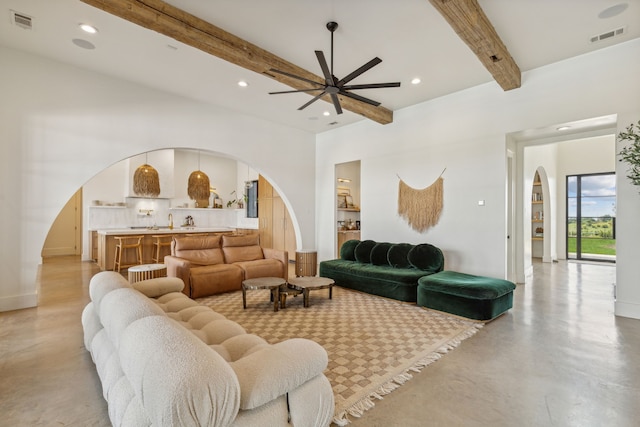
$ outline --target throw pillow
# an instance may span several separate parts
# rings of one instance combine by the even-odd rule
[[[387,257],[388,264],[395,268],[408,268],[412,265],[409,263],[408,256],[409,251],[415,246],[408,243],[400,243],[398,244],[393,244],[389,249]]]
[[[348,240],[341,246],[340,253],[340,258],[344,260],[354,261],[356,260],[355,255],[355,250],[356,246],[360,243],[360,240]]]
[[[364,240],[357,245],[355,249],[355,258],[357,262],[364,263],[371,263],[371,252],[373,248],[376,244],[376,242],[372,240]]]
[[[432,245],[426,243],[417,245],[408,252],[408,259],[411,265],[419,269],[435,273],[443,270],[444,264],[444,257],[440,249]]]
[[[388,266],[389,264],[387,259],[388,251],[392,244],[384,242],[380,242],[373,247],[371,251],[371,264],[376,265],[383,265]]]

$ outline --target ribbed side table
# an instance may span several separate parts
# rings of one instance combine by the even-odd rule
[[[312,276],[316,276],[317,272],[317,251],[313,250],[301,250],[296,252],[296,262],[295,271],[297,277]]]
[[[128,272],[128,279],[131,284],[144,280],[161,277],[166,277],[167,273],[166,264],[144,264],[140,265],[129,267]]]

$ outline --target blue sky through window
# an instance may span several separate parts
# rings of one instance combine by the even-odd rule
[[[598,217],[608,215],[614,217],[616,216],[616,189],[615,174],[607,174],[605,175],[590,175],[581,177],[581,185],[582,217]],[[577,214],[577,177],[572,176],[567,180],[568,208],[568,217],[575,217]]]

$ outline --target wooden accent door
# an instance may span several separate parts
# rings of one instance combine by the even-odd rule
[[[258,209],[260,240],[262,247],[271,248],[288,251],[289,260],[295,260],[296,244],[295,232],[292,221],[285,204],[281,197],[268,181],[259,175],[258,190]]]

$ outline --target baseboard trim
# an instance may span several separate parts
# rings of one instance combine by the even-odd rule
[[[0,298],[0,312],[3,312],[28,308],[36,307],[38,302],[38,298],[37,293],[32,293],[34,294],[29,294],[7,297]]]
[[[618,301],[616,301],[615,304],[614,312],[616,316],[631,318],[636,319],[640,319],[640,304],[634,303],[629,303]]]

